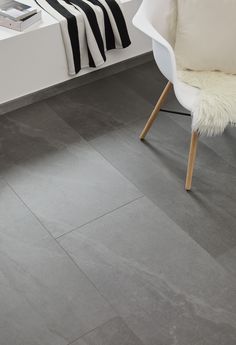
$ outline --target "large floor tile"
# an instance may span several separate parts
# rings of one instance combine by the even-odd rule
[[[154,60],[153,61],[136,67],[124,72],[117,74],[116,77],[119,81],[123,83],[123,89],[127,89],[127,87],[133,90],[136,94],[137,99],[142,98],[144,99],[154,107],[159,98],[167,83],[166,78],[162,75],[157,66]],[[187,113],[189,112],[179,104],[172,89],[162,107],[162,109]],[[147,118],[149,114],[147,112],[146,116]]]
[[[116,317],[110,321],[86,335],[71,345],[144,345],[139,339],[130,329],[126,324],[120,317]]]
[[[236,136],[236,128],[228,126],[222,135],[211,137],[202,136],[200,141],[210,148],[211,152],[212,151],[222,159],[220,160],[224,162],[228,165],[232,166],[236,168],[236,148],[235,144]],[[185,119],[181,116],[176,116],[171,118],[180,126],[190,132],[191,128],[191,118]],[[201,151],[199,151],[199,157],[201,157]],[[215,164],[219,164],[221,163],[216,161]]]
[[[64,251],[32,215],[32,214],[5,183],[0,182],[0,295],[0,345],[65,345],[104,323],[116,315],[105,300],[101,296],[92,284],[69,258]]]
[[[90,101],[86,101],[81,97],[72,97],[69,92],[61,95],[54,97],[48,100],[47,103],[64,121],[80,134],[84,139],[89,140],[96,138],[113,130],[122,127],[122,122],[117,120],[113,118],[111,113],[100,110],[98,106]],[[80,88],[77,93],[80,94]]]
[[[170,116],[165,113],[161,113],[147,137],[145,142],[140,142],[138,136],[143,125],[142,120],[133,123],[121,130],[114,131],[91,141],[92,146],[97,150],[132,182],[173,220],[196,241],[212,255],[217,257],[235,246],[236,242],[235,226],[236,222],[235,214],[236,198],[236,172],[234,166],[227,164],[225,160],[202,141],[199,144],[199,152],[194,176],[192,193],[186,193],[184,189],[184,183],[186,172],[188,151],[190,136],[189,132],[172,120],[180,115]],[[188,117],[183,117],[186,122],[190,126]]]
[[[222,137],[200,139],[192,192],[186,194],[184,187],[192,118],[161,113],[143,144],[138,140],[138,136],[162,91],[166,83],[155,63],[151,62],[52,98],[0,118],[0,345],[219,345],[236,345],[236,230],[236,173],[235,128],[228,128]],[[172,111],[184,111],[172,91],[163,107]]]
[[[68,126],[44,103],[39,103],[11,114],[6,118],[0,118],[0,136],[1,140],[0,163],[0,173],[8,182],[33,212],[54,236],[56,237],[88,222],[142,195],[134,186],[115,169],[97,152],[80,137],[72,128]]]
[[[114,77],[123,85],[123,89],[131,89],[135,94],[137,99],[144,99],[145,101],[153,106],[155,104],[163,90],[167,82],[164,76],[159,71],[157,66],[154,61],[133,68],[118,74]]]
[[[154,62],[150,62],[143,65],[128,70],[111,77],[105,78],[93,83],[64,93],[64,94],[53,97],[46,102],[55,112],[84,138],[90,140],[97,138],[102,135],[110,132],[114,129],[121,128],[133,121],[143,118],[143,123],[147,120],[163,90],[167,82],[158,69]],[[162,108],[166,110],[186,112],[177,100],[172,90]]]
[[[232,345],[236,343],[236,280],[204,250],[184,232],[148,199],[142,198],[78,230],[64,236],[60,240],[61,245],[69,252],[80,267],[106,297],[136,335],[147,345],[169,345],[176,344],[187,345],[192,344],[215,345],[218,338],[221,344]]]
[[[218,262],[224,266],[229,272],[236,276],[236,247],[235,247],[230,250],[217,258]]]
[[[94,83],[73,90],[53,98],[47,101],[48,105],[66,122],[75,130],[87,140],[90,140],[108,132],[113,129],[121,127],[128,123],[140,118],[145,118],[147,113],[148,115],[152,109],[152,105],[125,84],[117,77],[113,77],[105,78]]]

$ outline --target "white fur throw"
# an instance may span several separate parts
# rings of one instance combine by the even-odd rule
[[[192,112],[193,119],[192,122],[192,127],[193,131],[197,131],[203,135],[212,136],[222,134],[227,125],[236,125],[236,75],[232,75],[219,72],[210,72],[186,71],[178,71],[179,78],[184,82],[200,89],[200,97],[197,101]]]

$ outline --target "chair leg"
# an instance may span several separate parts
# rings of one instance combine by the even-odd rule
[[[168,94],[172,87],[172,83],[169,81],[166,86],[157,103],[152,113],[143,130],[140,135],[140,140],[144,140],[147,134],[155,120],[161,108],[161,107],[165,100]]]
[[[186,178],[186,182],[185,187],[186,191],[190,191],[192,186],[192,182],[193,174],[195,163],[197,151],[197,147],[199,135],[197,132],[192,132],[190,148],[188,162],[187,174]]]

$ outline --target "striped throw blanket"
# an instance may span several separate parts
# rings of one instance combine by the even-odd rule
[[[131,44],[129,36],[119,0],[35,0],[38,5],[52,16],[59,21],[63,38],[68,64],[69,75],[76,75],[83,67],[98,67],[106,61],[106,51],[118,48],[126,48]]]

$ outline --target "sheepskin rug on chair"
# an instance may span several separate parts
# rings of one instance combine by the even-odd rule
[[[211,72],[205,71],[201,72],[197,71],[186,70],[177,72],[180,80],[190,85],[200,89],[200,96],[192,111],[192,115],[193,119],[192,124],[192,129],[199,132],[201,135],[212,136],[222,134],[228,125],[236,125],[236,75],[226,74],[222,72],[212,71]]]

